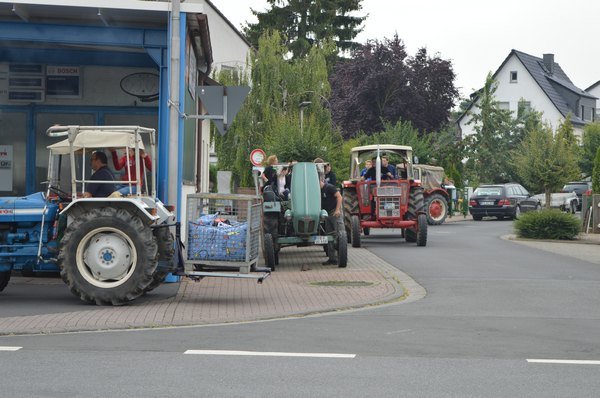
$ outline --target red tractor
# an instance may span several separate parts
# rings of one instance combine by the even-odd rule
[[[416,242],[418,246],[425,246],[427,241],[427,220],[423,190],[419,181],[413,177],[412,148],[407,146],[384,144],[356,147],[351,150],[351,159],[350,180],[343,183],[344,222],[347,235],[353,247],[361,247],[361,232],[369,236],[371,228],[394,228],[401,229],[402,235],[407,242]],[[397,177],[392,179],[384,179],[388,171],[382,164],[382,157],[389,157],[389,164],[397,164],[396,169]],[[373,166],[375,172],[366,175],[375,175],[373,179],[361,177],[364,161],[374,159]]]
[[[451,192],[456,188],[452,185],[443,185],[445,176],[443,167],[428,165],[414,164],[413,167],[414,178],[421,181],[421,184],[424,190],[425,208],[427,219],[429,225],[439,225],[444,222],[451,210]]]

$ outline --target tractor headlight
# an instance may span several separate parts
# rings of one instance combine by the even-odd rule
[[[284,216],[284,217],[288,222],[292,220],[293,216],[292,213],[293,212],[289,209],[285,211]]]

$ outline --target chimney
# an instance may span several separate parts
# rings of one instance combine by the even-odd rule
[[[554,71],[554,54],[543,54],[543,59],[544,65],[550,75],[553,75]]]

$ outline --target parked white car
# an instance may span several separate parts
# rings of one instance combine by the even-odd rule
[[[556,208],[566,212],[575,213],[579,205],[579,200],[575,192],[571,192],[567,193],[551,193],[551,208]],[[545,208],[546,200],[546,194],[538,194],[520,202],[521,212],[534,211],[539,211]]]

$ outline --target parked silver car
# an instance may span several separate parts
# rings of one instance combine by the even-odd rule
[[[580,207],[579,200],[575,192],[568,193],[551,193],[551,208],[555,208],[566,212],[575,213],[577,208]],[[521,201],[520,205],[521,209],[521,212],[535,211],[539,211],[545,208],[546,200],[546,194],[538,194]]]

